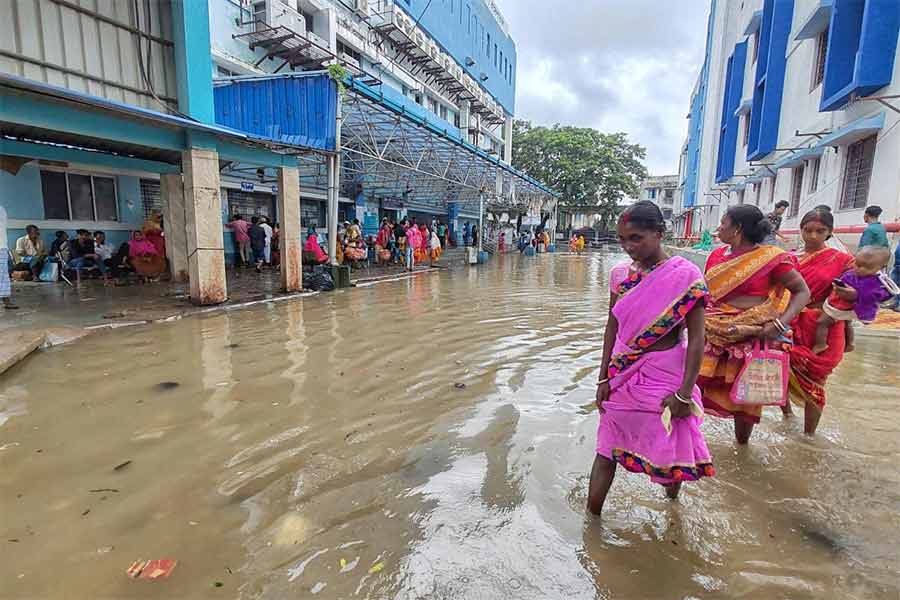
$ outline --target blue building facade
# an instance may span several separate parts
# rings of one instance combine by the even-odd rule
[[[515,114],[516,46],[496,8],[492,9],[485,0],[398,0],[397,5],[403,8],[477,81],[498,100],[508,113]]]

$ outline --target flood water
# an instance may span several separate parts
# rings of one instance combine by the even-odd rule
[[[862,338],[830,383],[830,399],[817,437],[802,435],[802,417],[785,422],[777,410],[768,410],[748,449],[734,446],[730,422],[708,418],[704,426],[719,476],[684,486],[678,502],[667,501],[661,487],[620,469],[601,520],[584,514],[598,416],[592,405],[608,299],[605,273],[621,257],[599,254],[507,257],[483,268],[435,274],[250,309],[101,334],[32,357],[0,378],[0,596],[20,598],[437,598],[445,599],[646,598],[900,598],[900,381],[898,340]],[[131,580],[124,572],[135,559],[178,559],[169,579]]]

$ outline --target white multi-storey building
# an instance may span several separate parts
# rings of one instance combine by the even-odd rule
[[[676,215],[680,226],[696,231],[713,228],[729,204],[750,203],[768,212],[781,199],[791,203],[782,228],[789,232],[797,229],[803,213],[821,204],[832,208],[838,230],[852,242],[866,206],[876,204],[884,209],[883,221],[893,221],[900,216],[900,61],[896,60],[900,19],[900,1],[886,0],[713,0],[709,24],[706,59],[692,98],[689,131],[681,162],[681,196]]]
[[[678,185],[678,175],[664,175],[662,176],[650,176],[641,182],[638,200],[645,200],[650,201],[659,206],[666,220],[672,219]]]

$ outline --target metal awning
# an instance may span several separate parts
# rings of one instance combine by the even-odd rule
[[[795,151],[777,160],[773,166],[775,170],[798,167],[806,161],[821,156],[824,152],[825,148],[820,146],[810,148],[806,148]]]
[[[747,98],[742,100],[738,107],[735,111],[734,116],[738,117],[742,115],[750,112],[752,108],[752,98]]]
[[[885,112],[873,116],[859,119],[841,127],[823,138],[818,142],[817,146],[823,149],[827,147],[835,147],[848,145],[877,133],[883,128],[885,120]]]
[[[819,3],[806,20],[799,30],[794,39],[797,40],[813,39],[823,32],[829,27],[833,8],[833,0],[819,0]]]
[[[441,128],[441,122],[404,103],[402,98],[392,98],[357,81],[350,80],[343,100],[342,145],[342,180],[345,186],[360,186],[368,194],[442,206],[450,202],[477,205],[482,193],[488,206],[522,210],[533,208],[548,210],[555,206],[556,194],[550,189],[486,152],[465,141],[457,130],[451,126]]]
[[[763,10],[758,10],[753,13],[749,22],[747,26],[744,31],[744,36],[749,36],[753,34],[760,29],[763,14]]]
[[[283,25],[272,27],[261,21],[255,21],[254,26],[254,31],[232,36],[246,42],[251,50],[262,49],[265,53],[253,66],[258,67],[265,59],[277,59],[282,61],[275,71],[277,73],[287,66],[291,69],[312,70],[323,69],[325,65],[336,60],[335,55],[330,52],[326,41],[319,38],[310,32],[299,33]]]

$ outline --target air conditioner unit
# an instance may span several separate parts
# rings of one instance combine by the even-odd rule
[[[414,40],[417,46],[424,52],[428,53],[430,41],[425,34],[421,29],[416,28],[414,32]]]
[[[324,49],[329,49],[329,43],[324,39],[310,31],[306,33],[307,39],[320,47]]]
[[[254,17],[256,21],[264,21],[268,26],[273,28],[282,26],[302,35],[306,30],[306,22],[304,17],[287,3],[282,0],[264,0],[266,1],[255,2],[253,6]],[[297,3],[293,3],[294,8]]]
[[[369,0],[353,0],[352,5],[356,13],[366,18],[369,14]]]
[[[393,7],[393,24],[401,31],[408,34],[411,24],[408,18],[404,12],[400,9],[396,7]]]
[[[435,42],[431,42],[430,47],[430,55],[434,61],[443,66],[442,57],[443,59],[442,53],[443,54],[440,48]]]

